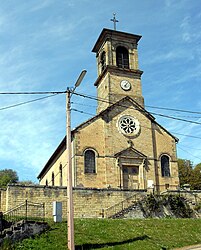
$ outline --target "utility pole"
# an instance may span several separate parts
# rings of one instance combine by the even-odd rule
[[[70,107],[71,109],[70,100],[71,96],[74,92],[77,86],[78,87],[79,86],[84,77],[86,73],[86,70],[83,70],[78,78],[72,91],[68,88],[67,87],[66,96],[66,140],[67,160],[67,213],[68,241],[68,248],[69,250],[73,250],[75,249],[74,238],[74,215],[73,198],[72,177],[72,159],[71,138],[71,112]]]

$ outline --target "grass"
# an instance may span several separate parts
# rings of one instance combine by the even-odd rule
[[[98,219],[75,219],[75,244],[77,250],[96,249],[107,249],[123,250],[121,249],[130,250],[155,250],[168,249],[201,243],[201,219],[132,219],[124,220],[116,219],[118,220]],[[37,250],[61,250],[66,249],[67,241],[66,223],[56,223],[50,222],[51,230],[39,236],[37,236],[33,239],[26,239],[20,243],[16,244],[13,249],[20,250],[30,250],[28,249]],[[11,247],[6,249],[12,249]]]

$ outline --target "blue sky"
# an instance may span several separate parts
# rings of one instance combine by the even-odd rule
[[[144,71],[142,78],[143,93],[145,100],[145,105],[196,111],[201,112],[201,90],[200,86],[201,70],[201,9],[200,1],[190,0],[126,0],[101,0],[97,1],[89,0],[18,0],[20,1],[10,0],[5,1],[0,0],[0,92],[41,91],[61,91],[73,86],[82,69],[87,69],[87,74],[77,91],[84,94],[96,96],[96,89],[93,84],[97,78],[96,59],[91,50],[103,28],[114,28],[111,20],[115,11],[118,21],[117,30],[142,35],[139,45],[139,68]],[[65,134],[65,95],[59,95],[29,104],[2,110],[2,108],[42,97],[37,95],[30,96],[8,96],[0,95],[0,117],[1,122],[0,137],[0,169],[11,168],[16,170],[21,180],[29,180],[36,181],[36,177]],[[174,120],[155,116],[158,122],[180,139],[178,146],[178,157],[192,160],[194,164],[201,162],[201,125]],[[96,114],[96,102],[85,98],[74,96],[72,107],[92,114]],[[151,112],[160,113],[198,122],[201,122],[201,114],[184,113],[146,108]],[[90,117],[89,115],[72,112],[72,128]],[[178,133],[193,136],[198,138],[178,135]]]

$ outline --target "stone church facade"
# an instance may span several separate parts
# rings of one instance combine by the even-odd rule
[[[94,85],[97,89],[97,97],[98,101],[97,110],[97,115],[76,127],[72,132],[72,156],[73,186],[81,188],[101,188],[131,190],[153,189],[159,193],[168,189],[172,190],[176,190],[179,185],[176,146],[178,139],[157,123],[155,119],[144,107],[144,99],[142,95],[141,82],[141,76],[143,72],[138,68],[138,52],[137,47],[141,36],[109,29],[103,29],[92,51],[96,54],[97,61],[98,77]],[[41,185],[60,186],[67,186],[66,166],[67,162],[66,141],[65,137],[50,158],[38,176]]]

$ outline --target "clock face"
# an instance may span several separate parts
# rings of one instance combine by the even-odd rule
[[[131,83],[127,80],[122,80],[120,84],[120,85],[123,90],[127,91],[131,89]]]

